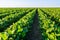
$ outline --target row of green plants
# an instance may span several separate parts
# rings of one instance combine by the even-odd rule
[[[34,10],[30,12],[24,16],[20,19],[18,19],[20,20],[15,23],[12,24],[14,25],[12,25],[3,32],[0,32],[0,40],[23,40],[23,39],[26,35],[26,34],[29,30],[29,28],[33,27],[31,26],[33,22],[33,20],[35,13],[36,9],[34,9]]]
[[[0,13],[0,19],[4,18],[5,17],[11,15],[9,14],[13,14],[17,13],[21,12],[19,9],[19,12],[17,12],[17,9],[13,10],[10,9],[10,10],[6,9],[2,10],[4,9],[0,9],[1,10]],[[8,10],[8,12],[6,11]],[[23,11],[23,10],[22,9],[22,11]]]
[[[60,9],[56,8],[44,8],[46,9],[42,9],[45,13],[46,11],[46,14],[50,15],[50,18],[55,18],[53,20],[57,21],[55,22],[60,22]]]
[[[4,31],[7,27],[8,26],[9,26],[17,21],[21,18],[30,11],[27,11],[27,13],[24,11],[23,11],[15,14],[10,14],[10,15],[5,17],[1,19],[0,20],[0,30],[1,32],[4,28]],[[31,10],[30,8],[29,10]]]
[[[10,13],[19,12],[25,10],[25,11],[29,9],[27,8],[0,8],[0,14]]]
[[[0,14],[0,19],[5,18],[3,17],[10,15],[7,13],[3,14]]]
[[[2,10],[0,8],[1,12],[0,10],[1,13],[0,14],[0,19],[4,18],[5,17],[10,15],[11,14],[15,14],[23,11],[27,12],[33,9],[27,9],[29,8],[25,9],[8,9],[10,10],[6,9]],[[4,12],[4,10],[5,10],[5,11]],[[7,10],[8,10],[8,11],[7,12]]]
[[[31,9],[35,9],[33,8],[0,8],[0,14],[11,13],[17,13],[21,11],[26,11]]]
[[[42,31],[40,32],[42,32],[43,40],[60,40],[60,28],[56,23],[56,22],[51,20],[50,17],[46,16],[48,15],[46,14],[39,9],[38,8],[39,20],[40,27]],[[46,10],[45,9],[45,11],[46,11]]]

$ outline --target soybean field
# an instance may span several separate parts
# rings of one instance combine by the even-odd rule
[[[60,40],[60,8],[0,8],[0,40]]]

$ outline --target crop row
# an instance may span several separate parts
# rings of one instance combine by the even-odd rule
[[[7,28],[7,26],[9,26],[13,23],[14,23],[24,16],[24,15],[28,13],[29,11],[27,13],[24,11],[14,14],[10,14],[10,15],[5,17],[1,19],[0,20],[0,31],[4,31],[2,30]],[[31,10],[31,9],[30,8],[30,10]]]
[[[49,15],[50,18],[58,23],[60,23],[60,12],[59,11],[60,9],[41,9],[48,15]]]
[[[51,20],[46,14],[39,9],[38,8],[39,19],[40,27],[42,31],[40,32],[42,32],[43,40],[60,40],[60,27],[54,23],[56,23],[56,22]]]
[[[3,32],[0,33],[0,40],[18,40],[22,38],[24,37],[28,31],[28,28],[32,27],[30,25],[32,24],[35,13],[35,9],[31,12],[30,12],[23,17],[18,21],[16,23],[12,23],[14,24],[12,25]],[[21,37],[21,38],[20,38],[20,37]]]
[[[5,9],[4,10],[1,10],[4,11],[4,13],[3,12],[2,13],[0,13],[0,19],[4,18],[4,17],[9,16],[10,14],[16,14],[24,11],[24,12],[27,12],[33,9],[19,9],[18,11],[16,8],[15,10],[8,10],[8,12]],[[5,10],[5,11],[4,10]],[[1,11],[0,12],[1,12]]]

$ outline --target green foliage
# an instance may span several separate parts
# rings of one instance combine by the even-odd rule
[[[36,13],[36,9],[35,8],[34,9],[33,8],[14,8],[12,9],[12,8],[0,8],[0,40],[23,40],[27,34],[27,32],[29,32],[29,29],[32,27],[33,20]],[[39,26],[41,29],[43,40],[60,40],[60,12],[59,13],[60,9],[57,8],[40,8],[40,9],[38,8],[38,18],[39,18]],[[4,30],[3,32],[2,30]],[[36,19],[37,20],[37,19]],[[2,31],[2,32],[1,32]]]
[[[22,18],[19,18],[19,20],[11,25],[10,25],[10,27],[5,30],[4,30],[4,32],[0,32],[0,40],[20,40],[23,39],[26,36],[26,34],[29,31],[29,28],[31,28],[31,26],[30,25],[33,23],[33,19],[35,14],[35,11],[36,9],[33,10],[25,15],[25,16],[23,16]],[[7,17],[6,17],[1,20],[3,23],[1,24],[0,27],[3,27],[4,26],[5,27],[5,24],[7,25],[7,24],[12,23],[15,20],[15,18],[17,19],[18,18],[17,16],[22,16],[22,14],[24,14],[23,10],[22,13],[12,14]],[[3,25],[4,21],[6,21],[5,24]],[[4,21],[2,21],[3,19]],[[3,26],[1,26],[1,25],[3,25]],[[10,19],[8,20],[8,19]]]
[[[42,40],[60,40],[59,37],[60,39],[60,27],[59,23],[60,25],[59,18],[59,13],[60,15],[59,11],[60,9],[49,9],[47,8],[45,9],[41,8],[43,9],[38,9],[39,19],[40,28],[42,29],[42,35],[44,39]],[[49,16],[48,17],[48,15],[49,15]]]

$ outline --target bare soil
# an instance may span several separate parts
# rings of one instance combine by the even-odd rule
[[[39,25],[38,14],[37,9],[36,12],[33,22],[32,28],[30,29],[31,31],[27,33],[26,39],[24,40],[44,40],[42,39],[42,35]]]

